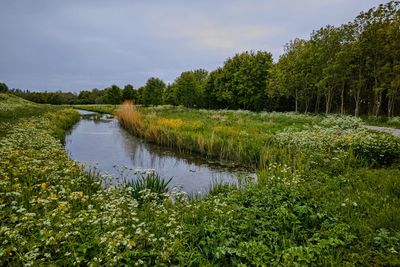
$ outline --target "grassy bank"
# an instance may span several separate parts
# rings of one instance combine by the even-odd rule
[[[128,105],[122,105],[117,112],[117,116],[121,124],[132,133],[154,143],[192,153],[198,153],[221,160],[226,160],[257,169],[267,168],[273,163],[284,163],[296,170],[315,164],[321,165],[320,160],[329,161],[336,160],[338,164],[368,166],[391,165],[400,159],[399,140],[388,134],[373,132],[362,127],[363,121],[353,117],[331,116],[315,116],[286,113],[255,113],[243,111],[216,111],[196,110],[164,106],[156,108],[134,108]]]
[[[259,180],[237,187],[223,187],[218,194],[190,201],[184,193],[172,191],[161,196],[145,191],[141,192],[141,203],[131,196],[133,188],[128,185],[101,187],[97,176],[83,172],[82,168],[68,158],[56,133],[64,130],[67,121],[72,122],[76,113],[67,109],[59,109],[27,118],[21,118],[8,123],[10,130],[0,138],[0,191],[0,265],[102,265],[119,266],[124,265],[157,266],[202,266],[313,265],[399,265],[400,237],[398,208],[400,204],[400,173],[396,161],[387,161],[388,154],[395,160],[398,141],[388,136],[366,132],[364,149],[370,158],[347,152],[358,149],[353,141],[358,133],[357,122],[351,121],[341,128],[329,121],[321,122],[320,118],[294,115],[191,111],[171,108],[166,109],[144,109],[135,115],[141,118],[144,127],[152,121],[157,121],[156,130],[163,129],[166,133],[183,132],[187,124],[189,134],[196,129],[205,134],[209,128],[220,139],[230,139],[239,126],[244,128],[243,137],[232,142],[233,147],[239,141],[259,144],[259,140],[264,140],[263,130],[268,137],[268,144],[273,144],[282,155],[290,147],[297,146],[303,154],[301,164],[291,165],[291,161],[272,163],[258,171]],[[381,150],[383,157],[369,153]],[[338,149],[343,142],[350,142],[342,150]],[[334,143],[326,136],[341,140]],[[383,140],[388,144],[378,145]],[[307,127],[303,124],[316,124]]]
[[[135,108],[125,104],[116,113],[122,125],[134,134],[152,142],[190,152],[195,152],[225,160],[231,160],[258,169],[259,180],[258,184],[268,183],[276,179],[283,183],[296,184],[297,189],[314,201],[324,207],[324,211],[335,216],[350,225],[365,246],[371,249],[375,246],[373,240],[381,240],[376,235],[386,234],[389,239],[389,232],[394,235],[394,241],[386,241],[398,247],[400,216],[398,211],[400,186],[399,176],[400,140],[390,134],[373,132],[362,127],[363,120],[352,117],[330,116],[312,116],[276,113],[258,113],[226,111],[208,111],[169,107],[149,108]],[[379,255],[398,262],[396,248],[391,253]]]
[[[83,110],[92,111],[104,114],[113,114],[117,107],[118,106],[112,105],[73,105],[74,108]]]

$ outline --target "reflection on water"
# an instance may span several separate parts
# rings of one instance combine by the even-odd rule
[[[208,189],[212,181],[236,182],[236,176],[246,174],[242,171],[229,169],[218,164],[209,162],[198,156],[179,153],[175,151],[162,148],[156,145],[146,143],[142,140],[131,135],[118,125],[117,120],[108,115],[102,115],[86,111],[80,111],[82,117],[81,121],[76,124],[66,138],[66,148],[72,159],[84,163],[90,168],[96,167],[99,171],[109,173],[115,176],[120,176],[122,170],[126,170],[126,168],[119,168],[115,166],[125,166],[130,169],[153,169],[163,177],[168,178],[172,177],[171,186],[182,186],[184,191],[189,193],[202,192]],[[131,175],[130,179],[134,179],[137,177]]]

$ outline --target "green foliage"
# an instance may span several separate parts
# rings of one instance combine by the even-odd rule
[[[223,68],[211,73],[204,92],[208,94],[208,98],[215,98],[208,106],[212,108],[246,109],[259,111],[265,109],[266,100],[267,100],[265,92],[266,84],[268,77],[268,70],[272,65],[272,55],[267,52],[258,51],[256,52],[247,52],[235,55],[233,58],[229,58],[224,64]]]
[[[131,100],[135,101],[135,104],[138,100],[138,97],[136,89],[135,91],[132,85],[128,84],[129,85],[126,85],[122,91],[122,101],[127,100]]]
[[[211,266],[258,266],[330,265],[337,266],[370,265],[384,266],[399,265],[400,218],[398,211],[400,196],[399,170],[397,165],[386,169],[357,168],[358,159],[351,158],[346,162],[327,157],[325,138],[331,143],[331,133],[346,144],[357,142],[343,137],[360,130],[359,119],[351,117],[332,117],[297,115],[288,113],[254,113],[243,111],[197,111],[183,108],[156,107],[141,109],[146,120],[157,121],[156,129],[162,130],[171,138],[177,133],[186,143],[176,143],[183,148],[203,140],[194,138],[203,137],[217,147],[215,151],[233,148],[246,151],[240,156],[245,157],[261,148],[271,154],[283,152],[277,163],[270,163],[257,172],[257,179],[232,185],[215,184],[209,195],[190,201],[185,193],[173,190],[165,192],[166,181],[155,174],[129,186],[102,186],[97,173],[87,173],[67,156],[57,134],[72,124],[77,113],[71,110],[54,108],[29,119],[22,116],[17,120],[5,122],[9,130],[0,140],[0,222],[0,264],[9,266],[28,265],[86,265]],[[286,131],[303,148],[302,133],[312,134],[311,128],[320,125],[328,134],[310,143],[311,149],[304,152],[307,156],[320,153],[322,157],[294,157],[297,153],[293,146],[282,151],[276,147],[274,136]],[[6,105],[0,102],[1,110],[11,111],[26,106],[28,110],[43,107],[5,94]],[[135,187],[139,193],[139,201],[131,195]],[[293,159],[302,160],[303,164],[291,164]],[[394,138],[388,148],[399,143]],[[108,106],[88,106],[93,109]],[[363,137],[368,136],[371,132],[363,132]],[[212,129],[213,135],[206,135]],[[226,150],[229,154],[236,150]],[[218,145],[224,139],[224,145]]]
[[[5,134],[10,130],[6,123],[14,123],[22,118],[27,118],[37,116],[44,114],[48,112],[57,110],[57,108],[53,106],[47,105],[39,105],[10,94],[0,93],[0,136]]]
[[[105,89],[104,95],[103,98],[105,103],[108,103],[116,105],[116,104],[120,104],[122,101],[122,93],[121,89],[117,86],[115,85],[113,85],[109,88]]]
[[[112,114],[115,112],[116,108],[116,106],[114,105],[107,105],[101,104],[103,105],[73,105],[74,108],[79,109],[96,112],[98,113],[105,114]]]
[[[168,84],[166,88],[163,93],[162,98],[162,100],[163,104],[172,105],[176,105],[175,92],[174,94],[175,88],[174,84]]]
[[[171,87],[173,91],[174,104],[178,105],[182,105],[186,107],[199,107],[204,106],[203,96],[204,86],[206,79],[208,74],[206,70],[200,69],[199,70],[184,72],[176,79],[174,83]]]
[[[4,83],[0,83],[0,93],[4,93],[8,91],[9,90],[8,86]]]
[[[343,25],[338,28],[329,25],[313,32],[308,40],[295,39],[286,46],[285,52],[271,70],[271,77],[267,91],[269,95],[284,95],[296,98],[294,111],[312,111],[318,112],[325,111],[325,113],[338,112],[342,114],[353,114],[357,117],[361,114],[372,114],[376,116],[385,114],[391,117],[395,112],[395,107],[399,102],[399,84],[397,72],[400,59],[399,49],[400,33],[400,6],[398,1],[391,1],[361,13],[354,21]]]
[[[103,98],[102,97],[104,92],[95,88],[96,89],[90,90],[92,91],[84,90],[80,91],[79,96],[78,94],[78,99],[75,103],[74,101],[74,104],[80,103],[78,104],[88,104],[101,103],[103,102]]]
[[[161,80],[157,78],[151,77],[153,78],[148,79],[147,83],[143,89],[141,103],[145,105],[158,105],[162,103],[162,99],[163,91],[164,91],[166,87],[165,83]]]
[[[166,180],[162,179],[157,173],[153,172],[141,176],[137,179],[124,182],[124,189],[135,199],[140,203],[147,201],[156,199],[157,200],[162,199],[169,190],[168,186],[172,179]],[[149,198],[149,194],[151,194],[151,199]]]

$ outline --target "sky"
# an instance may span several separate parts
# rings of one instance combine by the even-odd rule
[[[76,92],[96,88],[104,88],[113,84],[120,85],[133,84],[136,89],[144,84],[149,77],[159,77],[167,83],[172,82],[183,71],[201,68],[211,71],[222,65],[227,58],[244,51],[261,50],[272,52],[275,62],[283,52],[284,44],[295,38],[308,38],[311,32],[328,24],[338,26],[352,20],[361,12],[388,1],[366,0],[206,0],[199,1],[189,0],[89,0],[85,1],[73,0],[66,1],[56,0],[0,0],[0,82],[4,82],[11,88],[27,89],[33,91],[55,91],[59,90]]]

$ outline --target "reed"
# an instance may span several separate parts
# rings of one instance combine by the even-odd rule
[[[120,105],[116,112],[116,115],[121,125],[136,135],[141,136],[144,134],[144,129],[145,129],[143,120],[141,114],[138,112],[133,104],[133,101],[125,101],[124,103]]]
[[[135,135],[143,138],[147,141],[171,148],[175,148],[182,152],[197,153],[216,160],[227,161],[253,169],[263,169],[275,163],[284,163],[294,169],[315,168],[314,162],[327,162],[331,164],[332,159],[337,159],[345,165],[354,161],[354,157],[360,159],[359,163],[366,165],[394,165],[400,158],[397,148],[400,142],[385,135],[371,133],[361,127],[361,120],[350,117],[341,117],[335,116],[321,117],[290,114],[260,113],[247,113],[227,111],[198,111],[189,109],[173,108],[137,108],[129,101],[120,106],[116,114],[122,126]],[[369,137],[359,142],[353,141],[362,135]],[[322,168],[324,164],[318,163],[318,167]],[[378,146],[379,150],[370,150]]]

